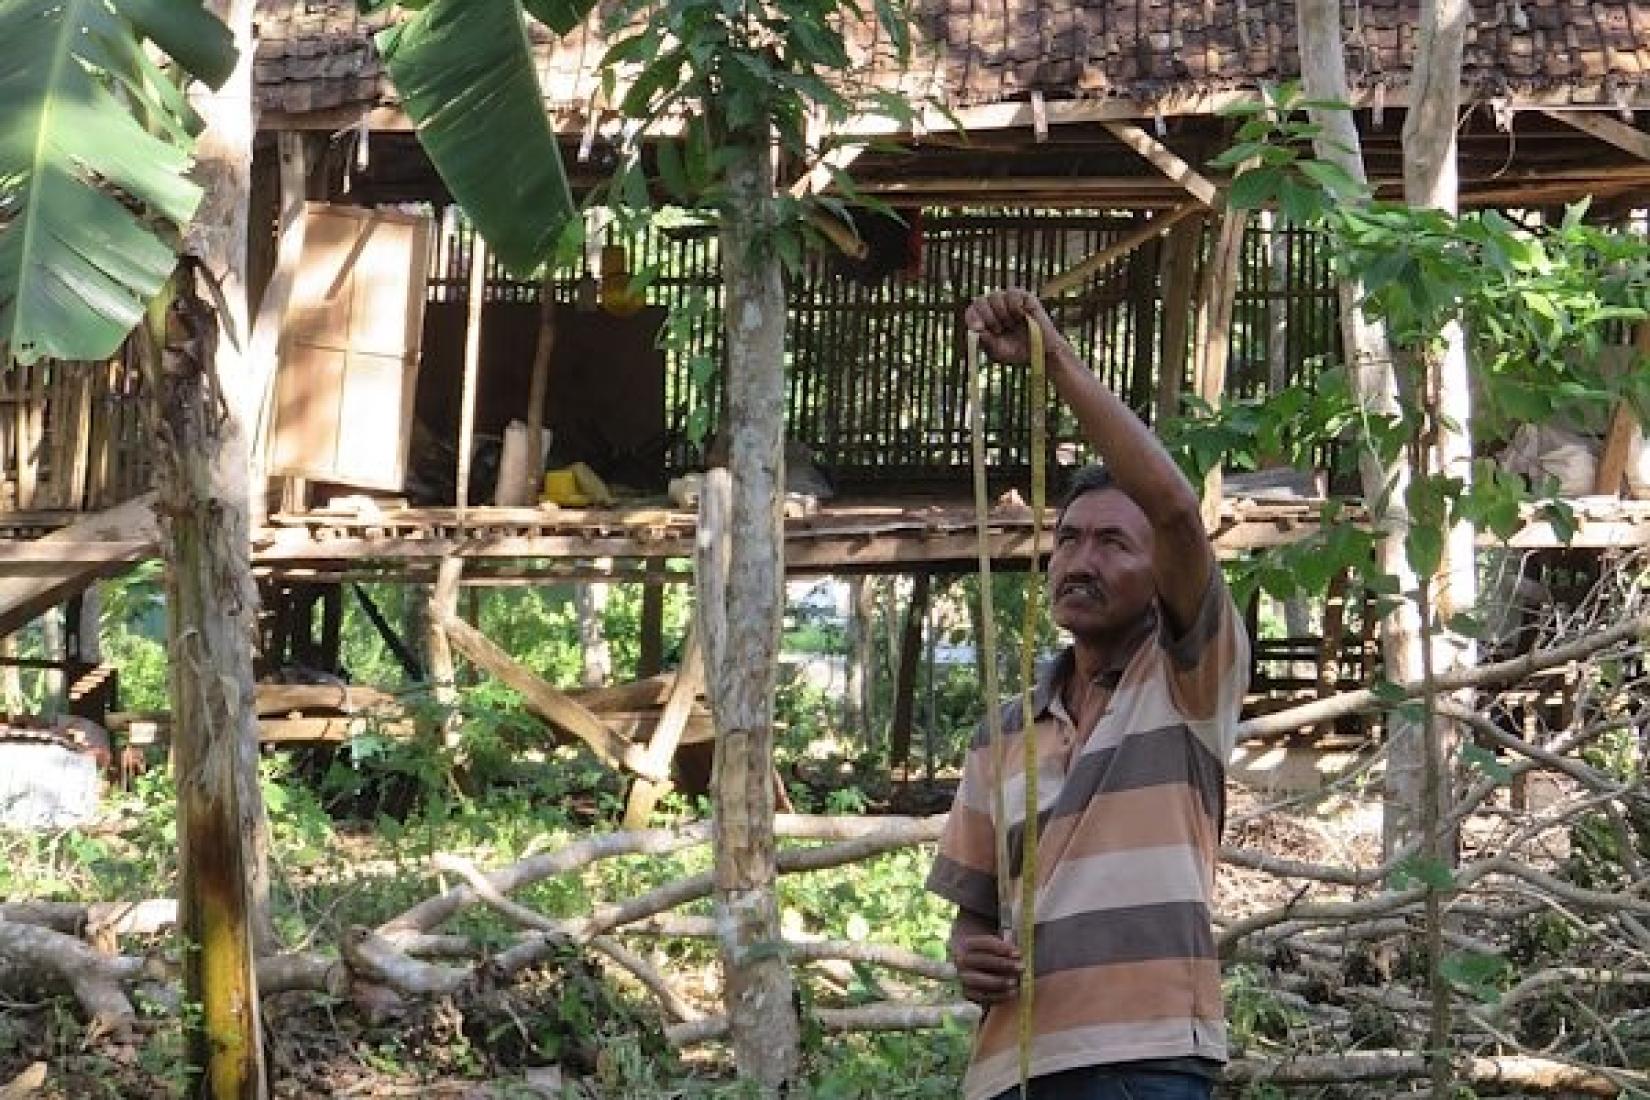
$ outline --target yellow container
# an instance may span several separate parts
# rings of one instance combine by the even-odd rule
[[[544,476],[543,499],[559,505],[579,506],[589,503],[588,499],[579,489],[575,475],[571,468],[546,471]]]

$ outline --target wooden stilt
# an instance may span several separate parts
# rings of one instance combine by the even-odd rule
[[[923,628],[931,589],[931,575],[919,572],[914,578],[912,594],[902,631],[893,718],[891,725],[889,767],[909,769],[917,674],[922,655]]]
[[[1232,320],[1245,229],[1248,216],[1246,211],[1227,209],[1220,214],[1211,253],[1205,267],[1199,299],[1197,341],[1197,391],[1200,398],[1212,407],[1218,405],[1224,397]],[[1203,516],[1206,528],[1212,531],[1218,522],[1222,491],[1221,472],[1218,466],[1207,473],[1203,493]]]
[[[656,675],[663,669],[664,586],[660,580],[650,579],[643,584],[639,631],[639,649],[636,675],[638,679]],[[649,579],[662,575],[662,563],[650,562],[647,569]]]
[[[1170,233],[1164,249],[1160,278],[1163,289],[1164,313],[1162,331],[1161,365],[1157,381],[1155,424],[1161,424],[1178,414],[1188,358],[1188,338],[1194,309],[1193,294],[1196,282],[1197,259],[1202,238],[1205,218],[1199,217],[1177,224]]]
[[[547,280],[540,288],[541,302],[539,324],[529,388],[526,418],[528,458],[525,502],[537,501],[541,497],[545,465],[544,418],[551,363],[555,341],[555,301],[551,282]]]

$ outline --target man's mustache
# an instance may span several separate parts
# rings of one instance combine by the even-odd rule
[[[1056,597],[1060,598],[1070,594],[1079,594],[1091,599],[1101,601],[1107,599],[1107,595],[1103,587],[1092,578],[1085,577],[1067,578],[1060,582],[1056,588]]]

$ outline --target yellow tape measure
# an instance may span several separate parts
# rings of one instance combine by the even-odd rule
[[[1029,1096],[1035,983],[1035,901],[1039,875],[1037,854],[1039,801],[1038,786],[1039,761],[1034,697],[1036,644],[1041,606],[1042,517],[1046,501],[1047,412],[1045,351],[1042,331],[1034,320],[1028,319],[1030,386],[1032,553],[1022,622],[1021,677],[1024,801],[1021,891],[1016,907],[1008,874],[1009,860],[1004,776],[1007,762],[996,660],[996,628],[993,605],[984,406],[979,334],[967,332],[969,415],[972,444],[981,614],[983,690],[993,774],[992,791],[1000,930],[1004,938],[1015,937],[1024,967],[1019,997],[1018,1038],[1021,1097]]]

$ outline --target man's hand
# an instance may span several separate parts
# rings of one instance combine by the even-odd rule
[[[982,1006],[989,1006],[1009,999],[1018,989],[1022,967],[1019,953],[1014,946],[995,934],[967,934],[953,937],[950,945],[952,958],[965,999]]]
[[[1052,360],[1065,346],[1064,339],[1037,297],[1026,290],[1011,289],[993,292],[976,299],[966,310],[964,317],[967,328],[980,334],[982,346],[994,360],[1013,365],[1025,365],[1029,363],[1028,319],[1036,321],[1043,331],[1045,347]]]

